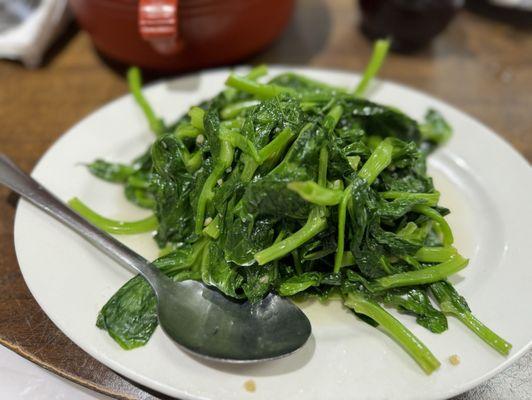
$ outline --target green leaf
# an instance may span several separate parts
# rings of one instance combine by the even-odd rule
[[[451,127],[439,112],[433,109],[429,109],[425,116],[425,121],[420,127],[420,131],[424,139],[434,142],[439,145],[444,143],[449,140],[452,135],[452,129]]]
[[[382,299],[383,303],[393,306],[404,312],[414,314],[416,318],[417,323],[434,333],[441,333],[448,328],[447,320],[444,314],[440,311],[435,309],[432,305],[426,293],[423,289],[412,288],[410,289],[400,289],[386,292]]]
[[[117,183],[125,183],[129,177],[131,175],[135,172],[134,168],[128,165],[116,163],[107,162],[101,159],[98,159],[88,165],[90,172],[95,176],[99,178],[110,182]]]
[[[215,287],[225,294],[232,297],[238,298],[242,298],[241,288],[244,278],[240,275],[235,266],[225,260],[223,250],[218,241],[212,241],[208,247],[208,258],[203,262],[201,274],[202,281],[206,284]]]

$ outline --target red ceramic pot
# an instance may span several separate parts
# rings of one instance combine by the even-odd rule
[[[72,9],[81,27],[88,32],[96,48],[106,55],[124,63],[150,69],[173,71],[186,70],[235,62],[260,50],[270,43],[280,34],[292,15],[295,0],[69,0]]]

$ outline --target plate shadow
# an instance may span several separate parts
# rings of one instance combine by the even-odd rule
[[[284,375],[299,370],[311,361],[315,351],[316,343],[314,335],[311,335],[304,346],[292,354],[284,358],[275,360],[254,363],[236,364],[232,364],[204,359],[195,355],[185,352],[191,358],[209,368],[228,373],[238,375],[249,377],[266,377]]]

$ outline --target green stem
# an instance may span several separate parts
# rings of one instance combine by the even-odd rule
[[[118,234],[136,234],[155,231],[158,226],[158,222],[156,216],[151,216],[142,220],[126,222],[105,218],[91,209],[80,200],[75,197],[68,201],[69,206],[75,211],[94,225],[99,228],[109,233]]]
[[[414,258],[418,261],[427,263],[444,262],[448,260],[457,254],[456,248],[452,247],[422,247],[415,253]]]
[[[248,79],[253,81],[258,79],[268,73],[268,70],[266,65],[260,65],[251,69],[245,76]],[[229,87],[230,88],[226,88],[223,92],[227,100],[234,100],[237,94],[237,89]]]
[[[220,235],[220,223],[221,225],[220,217],[217,215],[211,222],[211,223],[206,226],[203,230],[203,233],[209,236],[214,239],[218,239]]]
[[[342,195],[338,213],[338,226],[337,249],[335,256],[334,271],[336,274],[341,269],[344,254],[345,226],[347,203],[349,196],[347,193]],[[324,119],[323,126],[329,135],[333,132],[341,117],[344,109],[339,105],[334,105]],[[325,147],[320,150],[319,178],[318,182],[326,191],[327,177],[328,150]],[[325,167],[321,167],[323,163]]]
[[[106,181],[116,183],[125,183],[129,179],[131,175],[135,173],[135,168],[128,165],[121,164],[117,163],[110,163],[100,159],[97,160],[87,165],[91,173],[95,176]]]
[[[379,173],[383,170],[391,163],[393,148],[393,144],[387,139],[381,142],[374,151],[359,172],[359,177],[365,180],[370,186],[377,177]],[[347,211],[347,204],[350,198],[351,194],[352,185],[349,185],[344,191],[344,193],[338,209],[338,216],[337,251],[335,255],[334,268],[334,272],[337,273],[341,269],[345,242],[345,227]]]
[[[323,126],[325,129],[329,134],[333,132],[341,117],[343,112],[343,108],[339,105],[335,105],[328,113],[325,117],[323,122]]]
[[[269,99],[277,96],[282,93],[295,93],[292,89],[287,88],[278,86],[273,84],[265,84],[259,83],[248,78],[239,76],[231,73],[226,82],[227,87],[228,86],[253,95],[260,99]]]
[[[322,206],[332,206],[340,204],[344,196],[344,190],[329,189],[319,185],[312,181],[300,182],[296,181],[288,183],[287,187],[298,194],[303,199],[311,203]]]
[[[205,220],[205,215],[207,203],[212,199],[213,195],[213,190],[218,180],[222,175],[225,169],[222,165],[216,165],[213,170],[206,180],[199,195],[198,200],[196,212],[195,223],[195,233],[199,235],[202,231]]]
[[[387,289],[399,287],[428,284],[440,281],[453,274],[461,270],[467,266],[468,260],[457,254],[448,261],[442,263],[435,266],[429,267],[419,270],[405,272],[387,276],[377,279],[376,281],[382,289]]]
[[[240,131],[242,127],[242,125],[244,121],[242,118],[236,118],[232,119],[223,121],[220,122],[220,129],[223,130],[233,130]]]
[[[185,167],[189,173],[193,173],[200,168],[203,161],[203,153],[201,149],[197,150],[191,154],[187,147],[178,136],[175,140],[178,146],[179,152],[183,160]]]
[[[436,206],[439,200],[440,194],[439,192],[431,193],[413,193],[407,192],[389,191],[387,192],[380,192],[381,197],[388,200],[403,199],[407,200],[414,199],[421,199],[426,201],[426,206]]]
[[[486,343],[488,344],[502,355],[508,355],[512,347],[512,345],[499,336],[494,332],[487,327],[480,321],[470,312],[466,311],[462,312],[457,312],[452,314],[457,318]]]
[[[443,238],[443,242],[444,246],[449,246],[453,244],[454,240],[452,231],[446,220],[444,218],[439,212],[428,206],[422,205],[418,205],[412,209],[417,212],[422,214],[438,223],[441,229]]]
[[[125,190],[126,198],[133,203],[143,208],[151,209],[155,209],[156,205],[156,201],[148,190],[134,187],[126,186]]]
[[[269,262],[283,257],[312,238],[325,229],[327,225],[327,221],[325,217],[321,216],[321,212],[315,209],[311,212],[305,225],[299,230],[285,239],[255,254],[254,258],[256,259],[260,266]]]
[[[152,264],[158,268],[168,276],[171,277],[177,272],[181,270],[191,268],[194,264],[198,262],[205,248],[209,241],[201,238],[193,244],[193,248],[191,254],[183,260],[183,256],[174,257],[171,253],[175,251],[175,248],[170,248],[165,255],[161,255],[159,259],[154,260]]]
[[[512,345],[503,339],[492,331],[475,317],[471,312],[465,300],[454,288],[448,281],[443,280],[438,282],[433,283],[429,286],[431,291],[440,307],[441,311],[446,314],[455,316],[485,342],[503,355],[508,355]],[[417,270],[422,270],[423,266],[414,258],[405,256],[405,260]],[[452,248],[439,248],[442,249],[454,249]]]
[[[187,114],[191,117],[191,122],[192,126],[193,126],[201,131],[204,131],[204,121],[205,111],[201,108],[196,106],[192,106]]]
[[[343,258],[344,254],[345,238],[345,227],[347,211],[347,204],[350,197],[350,192],[348,187],[344,193],[343,197],[340,203],[338,210],[338,225],[337,246],[337,250],[335,255],[334,268],[334,273],[338,273],[342,265]]]
[[[369,186],[374,182],[378,175],[390,164],[392,160],[393,146],[390,140],[386,139],[381,141],[377,147],[365,163],[361,169],[358,174],[359,177],[366,180]]]
[[[382,137],[375,135],[369,135],[367,138],[367,145],[371,152],[373,152],[378,146],[382,141],[383,139]],[[393,157],[393,151],[392,153],[392,159]]]
[[[178,139],[192,138],[196,138],[201,132],[200,130],[190,124],[191,123],[185,122],[187,123],[182,123],[178,125],[175,129],[174,134]]]
[[[130,90],[134,98],[147,118],[150,128],[158,137],[163,134],[166,129],[162,120],[156,116],[152,108],[142,93],[142,79],[140,69],[136,67],[130,67],[127,72],[127,78]]]
[[[226,120],[234,118],[240,114],[244,110],[254,106],[260,103],[259,101],[255,100],[248,100],[229,104],[221,110],[220,115],[222,119]]]
[[[305,112],[307,112],[318,106],[319,103],[315,102],[305,101],[306,102],[301,102],[300,105],[301,109]]]
[[[390,40],[377,40],[374,45],[372,55],[370,60],[366,67],[361,80],[357,86],[354,92],[355,96],[362,97],[366,91],[367,87],[372,79],[376,76],[381,67],[388,52],[390,44]]]
[[[302,273],[302,267],[297,250],[294,250],[291,252],[294,263],[295,268],[297,275],[301,275]]]
[[[185,155],[184,159],[185,167],[189,173],[193,173],[198,170],[201,166],[203,161],[203,154],[201,150],[197,150],[197,151],[191,154],[190,153],[186,154],[183,155]]]
[[[291,143],[295,136],[290,128],[285,128],[270,142],[258,152],[260,162],[258,162],[248,155],[244,154],[241,159],[244,163],[244,167],[242,171],[241,178],[242,182],[250,182],[259,166],[264,164],[266,166],[275,165],[281,157],[287,146]]]
[[[167,255],[173,252],[175,248],[173,244],[167,243],[165,247],[159,250],[158,255],[158,257],[162,257]]]
[[[332,92],[345,94],[350,93],[343,87],[335,86],[325,83],[322,81],[313,79],[306,76],[302,75],[292,72],[288,72],[283,74],[283,75],[291,78],[295,78],[296,80],[306,84],[305,86],[307,86],[320,89],[318,91]]]
[[[245,154],[240,158],[244,165],[242,172],[241,179],[245,182],[251,181],[258,167],[261,165],[268,169],[277,164],[279,159],[288,145],[289,145],[295,136],[290,128],[285,128],[270,142],[260,150],[258,152],[258,161],[247,154]]]
[[[285,128],[271,141],[261,149],[259,151],[259,156],[262,164],[267,161],[274,162],[278,160],[286,148],[291,142],[295,138],[294,134],[290,128]]]
[[[234,150],[230,143],[224,140],[220,140],[220,150],[218,160],[211,173],[207,178],[203,186],[198,199],[195,221],[195,233],[198,234],[202,233],[207,204],[212,198],[214,194],[213,189],[218,181],[223,175],[226,169],[231,166],[234,154]]]
[[[327,178],[328,156],[328,152],[327,147],[323,146],[320,150],[318,166],[318,183],[321,187],[325,188],[325,187],[327,183]]]
[[[268,74],[268,68],[266,64],[261,64],[252,68],[246,75],[247,78],[251,80],[256,80]]]
[[[496,334],[476,318],[471,312],[467,304],[450,283],[446,281],[431,284],[430,288],[443,313],[455,316],[474,333],[486,343],[503,355],[508,355],[512,347],[512,345]]]
[[[260,156],[252,142],[244,136],[239,133],[235,131],[224,131],[226,130],[220,132],[219,137],[222,140],[227,141],[233,146],[239,148],[243,152],[252,157],[255,162],[260,163]]]
[[[356,312],[367,316],[375,321],[395,340],[403,347],[427,374],[430,374],[438,368],[441,364],[425,345],[410,331],[404,325],[376,303],[355,292],[350,292],[346,297],[344,304]]]
[[[127,185],[138,189],[148,189],[150,186],[150,182],[147,180],[135,175],[132,175],[127,178]]]
[[[244,166],[240,178],[242,182],[247,183],[251,181],[259,165],[253,158],[245,154],[244,153],[241,157],[241,161],[243,162]]]
[[[293,154],[298,151],[296,146],[292,145],[289,149],[284,156],[283,160],[278,163],[272,171],[279,172],[288,169],[292,169],[294,165],[291,165],[289,160],[300,157],[297,155]],[[307,122],[301,129],[297,137],[299,137],[303,135],[309,130],[313,129],[315,126],[315,122]],[[296,137],[296,143],[297,139]]]

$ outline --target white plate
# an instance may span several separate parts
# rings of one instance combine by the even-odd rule
[[[468,300],[475,314],[490,327],[514,345],[510,357],[502,357],[451,317],[448,331],[440,335],[433,334],[416,324],[413,318],[404,315],[399,318],[422,339],[442,362],[441,369],[427,377],[408,355],[386,335],[358,320],[335,303],[326,306],[316,303],[302,305],[313,326],[313,337],[302,350],[286,359],[255,365],[226,366],[198,361],[178,349],[158,329],[146,347],[124,352],[105,332],[94,327],[97,313],[106,300],[132,275],[95,250],[80,238],[25,202],[21,202],[16,213],[15,232],[16,250],[22,272],[31,292],[45,312],[64,333],[89,354],[119,373],[143,385],[169,395],[185,399],[336,399],[440,399],[455,395],[475,386],[507,366],[530,347],[532,336],[532,270],[530,266],[532,227],[532,176],[530,166],[518,153],[486,127],[452,107],[427,95],[393,83],[380,83],[370,95],[373,100],[397,106],[414,117],[421,118],[428,107],[437,108],[448,120],[456,131],[451,141],[430,158],[430,170],[442,195],[441,203],[453,210],[448,219],[455,233],[458,250],[471,259],[469,267],[452,280]],[[147,215],[125,201],[120,187],[94,179],[81,164],[99,158],[127,162],[144,150],[154,140],[141,113],[130,96],[125,96],[105,106],[80,122],[57,141],[36,166],[32,175],[64,200],[78,196],[99,212],[111,217],[128,219]],[[192,105],[217,93],[222,87],[228,71],[219,70],[152,85],[145,92],[155,109],[168,121],[174,120]],[[337,85],[352,87],[359,77],[350,73],[301,69],[306,75]],[[156,248],[148,234],[119,238],[148,258],[156,257]],[[256,393],[248,394],[242,384],[250,378],[256,382]],[[461,363],[453,367],[447,359],[454,354],[460,355]],[[280,73],[284,68],[271,68],[272,73]]]

